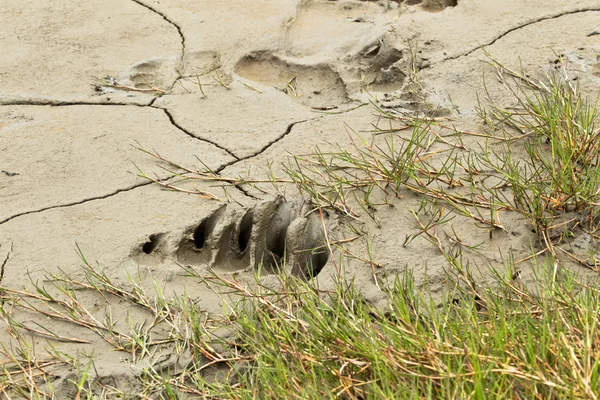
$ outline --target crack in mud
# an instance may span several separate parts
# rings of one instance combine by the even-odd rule
[[[175,28],[180,38],[181,50],[179,58],[179,64],[175,71],[177,76],[170,88],[169,91],[173,89],[175,85],[181,78],[181,73],[183,69],[184,62],[186,51],[186,39],[182,29],[176,22],[171,19],[165,14],[146,4],[140,0],[131,0],[141,6],[160,16],[164,20]],[[166,93],[160,93],[151,100],[148,105],[152,107],[155,101],[163,96]]]
[[[258,151],[253,154],[243,157],[237,159],[230,162],[215,170],[215,172],[217,175],[226,168],[234,165],[239,162],[253,158],[261,154],[273,145],[281,140],[285,137],[290,134],[294,126],[306,122],[316,120],[324,117],[319,115],[319,117],[297,121],[290,123],[282,134],[264,146]],[[244,195],[254,200],[260,200],[260,198],[254,195],[249,192],[242,186],[244,184],[237,184],[232,186],[237,189]]]
[[[182,63],[185,55],[186,47],[186,40],[182,30],[180,26],[171,19],[165,14],[161,12],[146,4],[140,0],[130,0],[139,5],[160,16],[164,20],[171,25],[176,29],[181,40],[181,46],[180,63]]]
[[[162,96],[156,96],[148,103],[148,107],[154,107],[154,103]]]
[[[7,102],[8,103],[0,103],[0,107],[5,106],[46,106],[55,107],[78,106],[130,106],[144,108],[150,108],[163,111],[167,115],[168,119],[172,126],[194,139],[210,144],[219,149],[224,151],[236,160],[241,159],[232,152],[232,151],[221,145],[208,139],[203,138],[195,135],[184,128],[175,121],[173,116],[167,108],[157,107],[151,106],[158,97],[155,97],[152,101],[147,104],[123,103],[101,102],[102,103],[79,101],[68,101],[54,100],[40,101],[36,100],[32,101],[28,100]]]
[[[5,272],[5,268],[12,254],[13,250],[13,243],[11,242],[10,248],[4,260],[0,266],[0,283],[2,282]]]
[[[268,143],[259,150],[253,154],[240,158],[234,162],[227,166],[232,165],[240,161],[247,160],[255,157],[263,153],[273,145],[280,141],[289,134],[290,134],[294,126],[300,124],[310,121],[318,120],[324,117],[319,115],[319,117],[311,118],[293,122],[289,124],[284,132],[279,136]]]
[[[212,144],[216,147],[225,151],[236,159],[216,168],[214,171],[217,175],[226,168],[238,162],[252,158],[261,154],[274,144],[281,140],[290,133],[295,125],[310,121],[317,120],[324,116],[292,122],[288,125],[286,129],[281,135],[264,146],[258,151],[248,156],[241,158],[236,156],[228,150],[217,144],[205,139],[197,137],[192,134],[177,124],[168,110],[164,108],[154,107],[150,107],[151,108],[163,110],[168,117],[173,126],[177,128],[191,137]],[[21,216],[40,213],[46,211],[61,208],[65,208],[86,203],[92,201],[106,199],[121,193],[131,191],[141,187],[151,185],[153,181],[149,181],[130,186],[122,189],[118,189],[107,194],[92,197],[68,203],[48,206],[35,210],[21,212],[8,217],[0,221],[1,225]],[[27,103],[18,105],[63,106],[88,105],[115,105],[113,104],[100,104],[96,103],[88,104],[83,104],[80,102],[65,104],[62,102],[54,102],[54,104],[35,104]],[[233,186],[246,196],[255,200],[259,199],[238,185]],[[149,107],[146,105],[124,104],[123,105],[131,105],[139,107]],[[165,181],[171,178],[165,178],[160,181]]]
[[[197,140],[205,142],[210,144],[226,152],[236,160],[240,160],[241,159],[232,152],[232,151],[221,145],[213,141],[195,135],[180,125],[175,121],[174,117],[170,111],[166,108],[158,107],[150,107],[156,109],[163,110],[167,116],[171,124],[179,130],[189,136]]]
[[[8,217],[3,220],[0,220],[0,225],[1,225],[21,216],[40,213],[46,211],[61,208],[66,208],[87,203],[93,201],[106,199],[122,193],[131,191],[136,189],[154,184],[154,181],[148,181],[146,182],[138,183],[125,188],[115,190],[107,194],[91,197],[73,202],[49,206],[34,210],[21,212]],[[217,174],[228,166],[229,162],[216,168],[214,172]],[[173,177],[167,177],[157,180],[160,182],[165,182],[175,178]],[[250,194],[247,194],[242,191],[245,195],[252,198],[258,199]],[[181,173],[180,175],[186,175],[189,173]],[[238,187],[234,185],[234,187]]]
[[[486,46],[490,46],[494,44],[499,40],[511,33],[518,30],[537,23],[549,20],[556,19],[568,15],[587,12],[600,12],[600,7],[587,7],[574,10],[566,11],[553,15],[547,15],[511,28],[500,34],[490,41],[488,43],[482,44],[463,53],[445,58],[441,60],[441,64],[446,61],[453,60],[470,55],[474,52],[481,49]]]
[[[61,208],[65,208],[86,203],[91,201],[104,199],[109,198],[116,195],[120,193],[126,192],[145,186],[149,185],[153,183],[151,180],[147,182],[139,183],[126,188],[116,190],[107,194],[88,198],[68,203],[48,206],[40,209],[21,212],[13,215],[4,219],[0,221],[0,225],[8,222],[18,217],[26,215],[35,214],[49,210]]]
[[[290,134],[294,126],[300,124],[311,121],[317,120],[323,118],[323,116],[319,116],[319,117],[301,120],[290,123],[282,134],[270,142],[268,143],[255,153],[242,157],[236,159],[230,162],[215,170],[217,174],[222,171],[226,168],[234,165],[239,162],[247,160],[258,156],[264,152],[269,148],[276,143],[280,141],[285,137]]]
[[[255,196],[249,192],[240,184],[236,185],[234,185],[234,188],[238,190],[240,192],[245,196],[254,200],[261,200],[259,197]]]
[[[71,106],[123,106],[146,107],[150,107],[152,102],[144,103],[122,102],[109,102],[101,101],[103,102],[81,101],[72,101],[52,99],[44,99],[36,100],[31,99],[27,100],[10,100],[4,101],[0,100],[0,106],[48,106],[52,107]]]

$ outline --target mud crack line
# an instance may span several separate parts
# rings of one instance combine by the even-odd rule
[[[116,190],[107,194],[88,198],[81,200],[68,203],[49,206],[35,210],[27,211],[15,214],[0,221],[0,225],[8,222],[18,217],[26,215],[35,214],[49,210],[68,207],[83,204],[91,201],[104,199],[109,198],[116,195],[120,193],[126,192],[145,186],[149,185],[153,183],[151,180],[147,182],[139,183],[126,188]]]
[[[164,20],[175,28],[177,31],[181,41],[181,46],[180,63],[182,63],[185,55],[186,45],[186,40],[182,30],[180,26],[171,19],[165,14],[139,0],[130,0],[139,5],[160,16]]]
[[[240,159],[239,157],[235,155],[232,151],[221,145],[215,142],[205,138],[197,136],[180,125],[176,122],[171,112],[166,108],[158,107],[154,106],[153,108],[163,110],[172,125],[179,130],[189,136],[197,140],[203,141],[216,147],[224,151],[234,158],[236,161]]]
[[[319,117],[311,118],[293,122],[289,124],[284,132],[276,138],[271,141],[261,148],[261,149],[254,153],[244,157],[241,157],[225,166],[226,167],[234,164],[238,162],[250,159],[258,156],[263,153],[272,146],[290,134],[294,126],[307,122],[317,120],[324,117],[320,116]]]
[[[63,101],[57,100],[37,101],[22,100],[24,101],[15,101],[4,103],[0,102],[0,106],[44,106],[57,107],[80,106],[119,106],[124,107],[129,106],[133,107],[148,108],[163,110],[172,125],[180,131],[193,138],[207,143],[224,151],[236,160],[241,159],[232,152],[232,151],[221,145],[213,141],[195,135],[178,124],[175,120],[172,114],[168,109],[151,105],[156,98],[147,104],[100,102],[102,103],[79,101]]]
[[[72,202],[61,204],[44,207],[36,210],[25,211],[20,213],[15,214],[0,221],[0,225],[1,225],[21,216],[40,213],[50,210],[69,207],[79,205],[93,201],[106,199],[117,195],[123,193],[135,190],[139,188],[155,184],[157,181],[162,182],[167,182],[176,178],[168,176],[169,177],[160,178],[156,180],[148,180],[145,182],[135,184],[125,188],[115,190],[107,194],[92,197]],[[218,167],[216,170],[220,171],[224,169],[227,164],[225,164]],[[177,176],[188,175],[186,171]]]
[[[290,134],[294,126],[310,121],[318,120],[322,118],[322,116],[317,117],[293,122],[289,124],[284,132],[279,136],[261,148],[260,150],[253,154],[242,158],[238,161],[244,160],[258,156],[264,152],[273,145],[280,141],[289,134]]]
[[[13,243],[11,242],[10,248],[4,260],[0,266],[0,283],[2,282],[5,272],[5,268],[10,258],[13,251]]]
[[[75,106],[124,106],[145,107],[149,107],[151,103],[150,102],[144,103],[122,102],[107,102],[103,101],[99,102],[87,101],[69,101],[53,99],[41,99],[37,100],[31,99],[29,100],[10,100],[4,101],[0,100],[0,106],[48,106],[52,107]]]
[[[308,119],[293,122],[289,124],[284,132],[279,136],[264,146],[258,151],[253,154],[244,157],[238,158],[222,166],[215,170],[215,172],[217,175],[221,172],[226,168],[235,164],[241,161],[247,160],[257,156],[264,152],[273,145],[281,140],[285,137],[290,134],[294,126],[306,122],[321,119],[322,116],[314,118]],[[234,187],[247,197],[258,200],[259,198],[253,195],[243,187],[243,184],[236,184],[232,186]]]
[[[483,47],[493,45],[499,40],[511,33],[518,30],[537,23],[549,20],[556,19],[568,15],[587,12],[600,12],[600,7],[586,7],[578,9],[574,10],[566,11],[557,14],[544,16],[525,23],[520,24],[503,32],[487,43],[478,46],[464,53],[449,57],[442,60],[442,62],[450,60],[454,60],[463,57],[467,56]]]

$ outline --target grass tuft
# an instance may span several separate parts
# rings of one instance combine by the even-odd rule
[[[385,311],[366,302],[352,283],[339,282],[334,293],[321,293],[308,283],[289,277],[281,285],[286,289],[274,291],[260,288],[247,295],[236,314],[237,334],[234,344],[249,360],[236,369],[229,384],[212,387],[210,393],[229,398],[346,398],[350,399],[383,398],[472,398],[561,399],[594,398],[600,391],[598,348],[600,341],[597,331],[600,306],[599,287],[585,285],[568,275],[558,281],[550,274],[542,274],[535,293],[500,275],[489,286],[463,289],[458,284],[453,295],[437,307],[417,293],[413,280],[409,275],[399,278],[388,292]]]

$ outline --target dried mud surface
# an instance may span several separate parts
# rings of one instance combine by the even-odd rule
[[[494,75],[481,46],[506,65],[542,72],[552,68],[559,53],[570,63],[571,77],[577,77],[583,90],[592,93],[600,86],[600,34],[600,7],[596,0],[405,0],[268,0],[256,5],[249,1],[179,0],[92,0],[74,3],[66,0],[4,0],[0,6],[0,217],[0,286],[15,289],[31,288],[31,282],[43,281],[47,273],[66,272],[75,279],[82,274],[77,248],[119,282],[127,282],[127,274],[142,271],[146,284],[156,279],[170,294],[190,293],[209,314],[218,315],[225,312],[220,296],[182,273],[181,265],[250,281],[262,260],[265,277],[276,273],[275,263],[291,253],[286,272],[302,277],[316,275],[322,288],[333,287],[339,254],[300,251],[323,245],[322,220],[309,212],[305,201],[292,186],[279,193],[270,184],[227,189],[227,193],[207,183],[198,185],[228,201],[208,200],[192,195],[165,191],[137,175],[138,167],[163,179],[168,177],[160,162],[135,148],[142,146],[188,166],[201,163],[224,176],[281,174],[288,155],[352,145],[349,128],[368,138],[379,117],[371,106],[356,107],[375,97],[389,100],[387,107],[410,113],[425,106],[410,95],[406,83],[417,67],[425,100],[444,109],[462,129],[477,129],[476,108],[484,77]],[[348,246],[357,254],[364,256],[367,240],[373,249],[376,269],[359,260],[348,260],[344,273],[358,284],[368,300],[377,303],[383,298],[379,282],[386,285],[409,269],[434,297],[440,295],[446,282],[447,260],[423,234],[404,247],[404,238],[418,228],[411,213],[419,201],[409,195],[375,211],[381,226],[366,217],[354,222],[365,235]],[[452,221],[464,242],[480,244],[477,252],[469,254],[471,264],[480,266],[476,279],[487,280],[487,265],[502,265],[501,254],[511,251],[516,258],[530,255],[535,236],[518,216],[506,215],[503,223],[507,229],[492,236],[466,218]],[[93,345],[58,343],[59,350],[72,354],[95,348],[97,373],[128,378],[138,374],[143,365],[132,363],[128,354],[102,351],[107,346],[100,338],[81,332]],[[339,241],[351,238],[346,219],[332,212],[324,222]],[[512,101],[495,79],[489,79],[488,91],[498,98]],[[524,266],[520,277],[525,282],[532,279],[530,267]],[[48,325],[58,333],[69,328],[51,320]],[[10,342],[0,323],[0,342]],[[43,349],[44,339],[33,336],[31,340]],[[414,55],[409,44],[419,43]],[[119,89],[101,83],[118,83]]]

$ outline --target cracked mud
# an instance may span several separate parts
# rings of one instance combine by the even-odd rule
[[[250,284],[258,273],[269,284],[283,273],[318,282],[324,290],[331,289],[342,258],[344,276],[356,283],[368,301],[378,304],[385,286],[409,270],[434,299],[441,297],[446,280],[447,261],[423,235],[404,247],[404,240],[418,228],[412,213],[419,203],[409,196],[372,209],[357,207],[361,215],[347,220],[333,213],[323,219],[295,186],[275,187],[268,180],[273,176],[285,177],[291,154],[306,155],[318,148],[326,159],[332,151],[351,150],[361,139],[385,148],[385,140],[373,131],[387,122],[369,103],[375,103],[393,115],[421,115],[432,110],[458,128],[478,130],[477,108],[485,77],[489,94],[510,103],[509,96],[499,85],[481,47],[515,70],[522,66],[541,76],[566,64],[584,92],[593,93],[600,85],[600,7],[597,0],[564,1],[532,0],[327,0],[205,1],[91,0],[86,2],[5,0],[0,8],[0,242],[0,286],[19,290],[46,279],[46,274],[64,272],[81,277],[82,264],[76,249],[124,285],[130,276],[140,276],[149,287],[155,279],[172,294],[190,293],[211,316],[223,313],[223,295],[182,273],[187,267],[204,275],[215,273]],[[533,234],[515,217],[507,217],[503,223],[511,228],[493,235],[458,218],[452,223],[464,242],[479,245],[469,261],[481,266],[501,264],[497,248],[509,249],[517,259],[530,253]],[[192,182],[188,188],[212,192],[219,201],[165,190],[142,177],[141,171],[166,184],[177,183],[172,165],[141,151],[140,147],[181,165],[227,177],[256,177],[258,184]],[[98,349],[97,371],[101,378],[126,379],[137,375],[141,367],[128,355],[105,351],[97,337],[89,337],[91,345],[56,344],[67,355]],[[595,251],[590,239],[582,236],[572,244],[580,253]],[[44,348],[45,338],[30,336],[36,350]],[[522,280],[532,279],[531,269],[522,269]],[[10,344],[8,336],[0,332],[0,344]],[[62,382],[67,382],[70,371],[61,371]],[[376,214],[378,225],[366,216]],[[347,253],[335,244],[347,244]],[[472,144],[484,144],[478,137]]]

